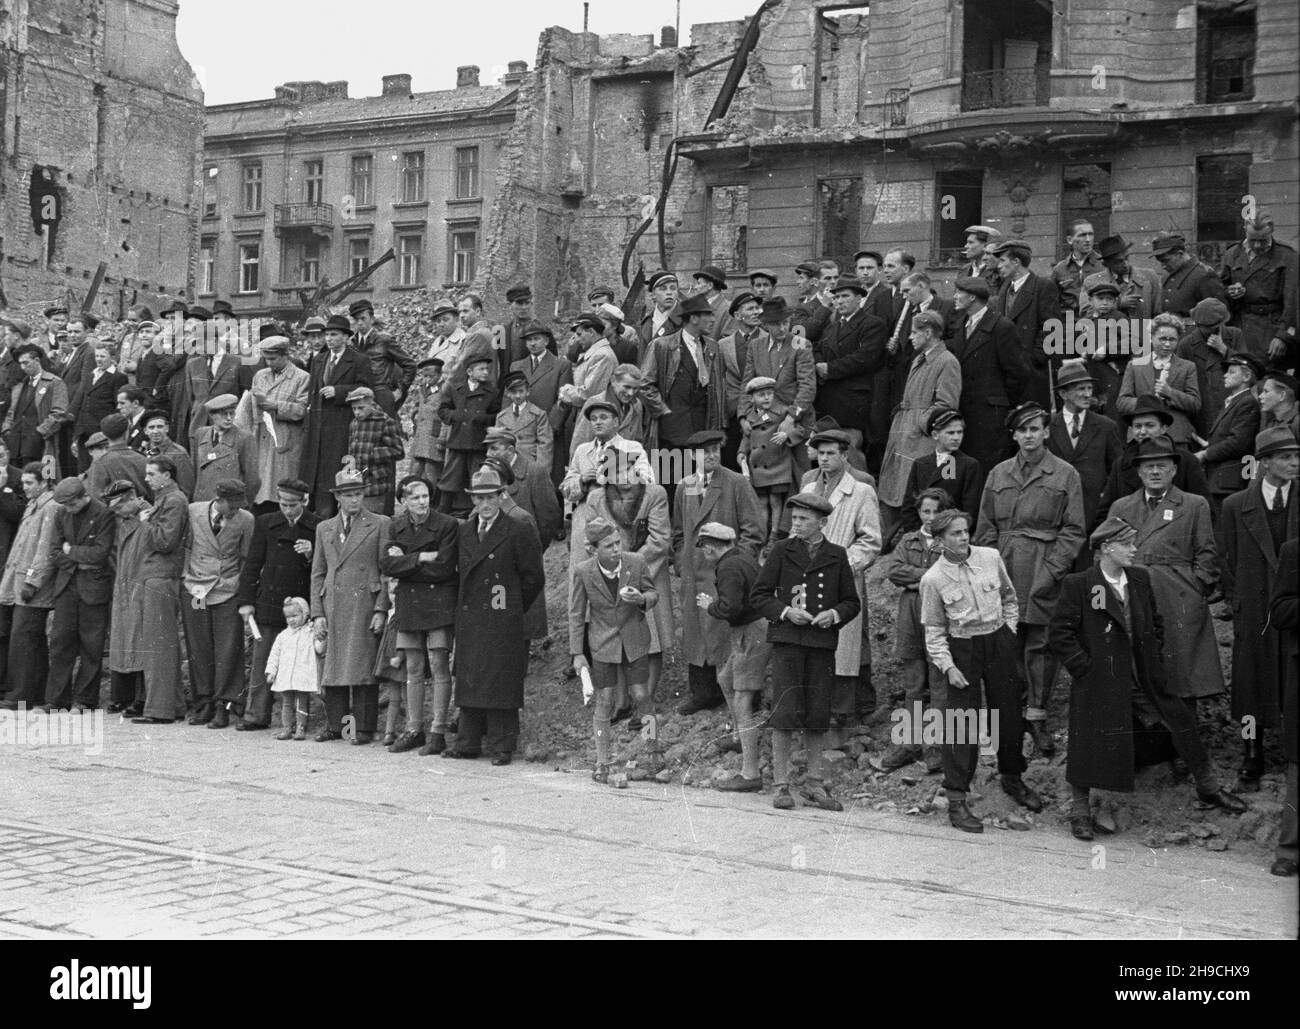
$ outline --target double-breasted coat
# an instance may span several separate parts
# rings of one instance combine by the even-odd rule
[[[1181,701],[1166,692],[1166,673],[1161,661],[1163,634],[1162,619],[1147,570],[1137,566],[1126,569],[1127,614],[1097,565],[1066,577],[1049,626],[1049,642],[1055,656],[1068,669],[1072,680],[1069,709],[1069,744],[1065,777],[1072,786],[1130,792],[1134,783],[1134,694],[1141,693],[1156,711]]]
[[[638,660],[650,653],[650,613],[660,600],[644,561],[635,554],[623,553],[616,585],[609,583],[599,568],[597,558],[593,556],[580,563],[575,571],[568,618],[569,650],[572,655],[583,654],[584,636],[593,660],[615,665]],[[618,595],[620,590],[629,586],[637,588],[645,598],[644,604],[629,604]]]
[[[1245,486],[1250,477],[1249,462],[1242,460],[1254,454],[1255,437],[1259,430],[1261,413],[1258,401],[1251,389],[1244,389],[1224,405],[1215,416],[1210,428],[1203,461],[1211,494],[1220,496],[1237,492]]]
[[[909,532],[920,529],[920,518],[915,509],[916,496],[923,490],[934,487],[942,489],[948,494],[952,506],[974,518],[978,511],[986,474],[981,464],[961,449],[951,454],[941,471],[938,465],[938,454],[933,451],[917,459],[911,466],[901,511],[901,518],[904,529]]]
[[[283,612],[283,602],[290,597],[308,598],[311,590],[312,557],[297,553],[293,546],[300,540],[311,542],[314,548],[319,518],[312,512],[304,511],[292,526],[279,510],[256,517],[247,558],[242,566],[238,595],[239,607],[254,606],[254,618],[260,626],[281,627],[286,625]]]
[[[938,407],[954,409],[958,407],[962,391],[961,367],[957,358],[940,342],[925,353],[914,356],[898,406],[892,417],[879,482],[879,503],[898,508],[903,501],[911,468],[916,459],[934,451],[934,443],[925,429],[929,418]]]
[[[1169,397],[1157,397],[1174,420],[1167,432],[1169,438],[1177,444],[1188,445],[1194,434],[1193,420],[1201,409],[1202,404],[1195,365],[1191,362],[1172,355],[1168,363],[1166,382],[1170,393]],[[1160,375],[1156,370],[1152,358],[1148,357],[1131,360],[1125,369],[1116,403],[1116,411],[1121,415],[1133,414],[1139,397],[1156,395],[1155,388]]]
[[[1061,318],[1060,294],[1056,284],[1049,278],[1030,272],[1017,291],[1010,280],[1004,281],[989,307],[1012,322],[1018,337],[1022,355],[1029,370],[1029,378],[1024,389],[1024,399],[1036,401],[1045,409],[1049,409],[1052,400],[1049,382],[1049,366],[1051,360],[1043,344],[1045,333],[1044,324]]]
[[[1102,521],[1114,502],[1129,495],[1142,487],[1135,460],[1139,447],[1138,440],[1130,440],[1124,446],[1119,458],[1112,466],[1101,496],[1094,523],[1088,527],[1093,528]],[[1173,453],[1176,469],[1172,485],[1185,492],[1200,496],[1209,501],[1210,492],[1204,470],[1198,460],[1189,452],[1177,447]]]
[[[868,432],[872,406],[876,401],[878,375],[885,366],[889,328],[884,320],[873,315],[864,303],[846,319],[834,315],[814,347],[815,364],[826,364],[826,373],[819,383],[815,400],[817,415],[833,417],[841,427]]]
[[[524,521],[499,513],[494,519],[484,539],[479,540],[479,518],[473,514],[458,527],[459,596],[457,608],[454,700],[459,707],[512,710],[523,707],[524,683],[528,661],[528,638],[523,615],[545,589],[540,541],[535,530]]]
[[[820,545],[815,556],[810,557],[805,540],[791,537],[777,542],[760,570],[751,593],[751,603],[768,621],[767,639],[769,643],[791,644],[818,649],[839,649],[839,640],[855,634],[861,610],[857,581],[860,577],[853,569],[845,549],[826,538]],[[827,628],[794,624],[780,618],[786,606],[801,606],[812,616],[834,609],[839,618],[835,625]]]
[[[332,372],[327,370],[331,352],[324,347],[311,359],[306,434],[303,444],[300,477],[312,487],[311,506],[315,509],[334,510],[334,501],[329,491],[348,451],[352,413],[346,399],[349,392],[357,386],[373,386],[368,358],[345,346]],[[321,389],[327,385],[335,387],[332,398],[321,397]]]
[[[204,426],[196,431],[194,456],[197,473],[193,501],[215,500],[217,483],[225,479],[237,479],[243,482],[250,500],[258,495],[261,485],[258,463],[258,450],[253,435],[233,425],[221,435],[220,442],[214,442],[216,431],[214,426]]]
[[[1030,376],[1030,370],[1021,352],[1015,326],[996,312],[986,309],[968,338],[966,315],[959,313],[954,315],[955,326],[950,349],[961,365],[962,394],[958,408],[965,425],[963,450],[978,461],[986,473],[1012,453],[1014,445],[1005,424],[1009,411],[1020,402]]]
[[[397,514],[390,523],[388,545],[380,561],[380,571],[397,580],[393,618],[397,631],[422,631],[453,626],[455,622],[458,583],[457,552],[458,519],[430,509],[424,522],[416,523],[407,510]],[[437,559],[428,563],[420,560],[420,552],[436,552]],[[402,556],[389,556],[386,551],[394,545],[402,550]]]
[[[705,633],[711,631],[725,637],[726,625],[710,618],[696,605],[696,596],[701,592],[714,593],[714,570],[706,566],[697,549],[698,530],[705,522],[716,521],[737,529],[737,546],[756,556],[766,537],[766,517],[750,484],[737,472],[719,466],[712,474],[708,486],[703,488],[700,471],[686,477],[678,484],[674,497],[672,549],[674,566],[680,578],[678,615],[682,625],[682,654],[686,663],[702,667],[707,664],[709,653],[720,649],[706,642]]]
[[[1266,631],[1269,599],[1276,587],[1280,561],[1279,548],[1275,548],[1263,494],[1262,476],[1241,491],[1225,499],[1221,510],[1219,530],[1223,553],[1221,587],[1232,609],[1234,638],[1231,671],[1231,714],[1236,721],[1251,715],[1259,728],[1274,729],[1280,726],[1281,669],[1278,634]],[[1282,543],[1300,536],[1300,499],[1295,482],[1291,484],[1282,528]]]
[[[1019,454],[995,466],[985,483],[973,544],[998,548],[1015,588],[1019,605],[1019,623],[1023,625],[1048,625],[1064,576],[1069,572],[1086,537],[1082,488],[1079,474],[1069,464],[1047,451],[1037,463],[1022,469]]]
[[[388,548],[390,518],[363,509],[353,518],[349,533],[344,538],[342,515],[318,523],[313,556],[310,603],[312,618],[325,617],[328,636],[321,680],[321,686],[351,686],[371,683],[379,637],[370,631],[373,615],[389,610],[388,592],[383,586],[380,562]]]
[[[306,431],[305,423],[308,409],[310,374],[290,363],[278,374],[270,368],[259,369],[254,375],[248,401],[251,406],[250,413],[255,426],[253,435],[256,448],[259,485],[257,489],[249,488],[249,498],[252,503],[273,502],[277,497],[277,483],[286,478],[297,478],[301,464]],[[257,399],[259,393],[277,405],[275,412],[269,412],[274,430],[274,438],[266,426],[261,405]]]
[[[43,371],[36,381],[32,402],[35,408],[36,432],[42,441],[43,459],[50,463],[57,474],[61,474],[58,467],[59,436],[64,423],[70,419],[68,390],[65,382],[51,372]],[[26,381],[26,377],[11,389],[10,403],[2,426],[12,458],[19,462],[25,449],[19,408]]]
[[[1209,503],[1205,499],[1171,486],[1155,510],[1148,509],[1143,488],[1116,501],[1109,509],[1109,516],[1122,518],[1138,529],[1136,564],[1148,568],[1157,606],[1165,623],[1162,659],[1169,693],[1182,698],[1211,696],[1224,691],[1224,681],[1213,624],[1206,597],[1219,580],[1219,559],[1211,522]]]

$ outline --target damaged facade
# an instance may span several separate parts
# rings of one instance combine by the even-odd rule
[[[455,89],[412,93],[410,74],[385,75],[380,96],[349,98],[347,82],[289,82],[277,88],[273,99],[211,106],[207,110],[201,225],[194,296],[202,303],[228,296],[237,312],[254,314],[302,312],[305,299],[362,271],[392,249],[395,255],[352,292],[379,301],[394,300],[408,291],[470,285],[478,277],[486,215],[493,202],[500,142],[514,122],[517,87],[526,74],[527,62],[513,62],[499,84],[480,86],[478,66],[459,67]]]
[[[680,272],[716,263],[742,284],[744,268],[771,267],[787,293],[795,264],[814,256],[847,260],[859,246],[909,249],[939,279],[956,275],[965,226],[980,221],[1031,243],[1037,265],[1064,255],[1064,227],[1075,216],[1091,219],[1098,237],[1117,232],[1136,243],[1138,262],[1150,266],[1149,241],[1159,231],[1182,231],[1208,261],[1238,237],[1246,197],[1276,217],[1278,238],[1294,244],[1297,234],[1297,31],[1293,0],[1177,4],[1148,0],[1125,6],[1094,0],[879,0],[868,6],[815,0],[786,0],[764,6],[760,33],[726,115],[704,130],[746,26],[744,22],[694,26],[689,47],[655,46],[652,37],[609,37],[550,29],[543,33],[536,70],[522,86],[519,116],[502,160],[487,272],[490,291],[519,280],[532,282],[540,311],[579,309],[597,282],[621,287],[623,248],[659,196],[665,153],[675,138],[680,159],[665,205],[664,264]],[[629,272],[661,266],[654,225],[639,241]]]
[[[8,307],[36,311],[55,300],[83,304],[102,261],[105,267],[93,307],[117,317],[133,302],[154,302],[159,295],[185,293],[189,287],[197,218],[196,195],[202,151],[202,91],[176,43],[177,3],[172,0],[7,0],[0,10],[0,282]]]

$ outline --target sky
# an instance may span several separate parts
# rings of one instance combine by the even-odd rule
[[[305,0],[180,0],[177,31],[180,47],[204,87],[206,104],[218,104],[271,98],[276,85],[295,80],[348,81],[351,97],[379,95],[384,74],[410,73],[415,92],[455,88],[456,66],[478,64],[483,85],[495,84],[513,59],[535,64],[541,29],[558,25],[574,31],[582,30],[582,0],[484,0],[478,3],[405,0],[365,0],[358,4]],[[658,35],[661,27],[675,23],[677,0],[589,0],[589,32]],[[688,45],[690,24],[745,19],[759,8],[761,0],[680,0],[681,42]],[[355,20],[344,20],[339,13],[354,10],[361,13]]]

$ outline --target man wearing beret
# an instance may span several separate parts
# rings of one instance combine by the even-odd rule
[[[663,270],[651,273],[646,280],[646,287],[650,295],[651,303],[641,320],[639,331],[643,349],[648,350],[651,340],[676,333],[682,324],[677,310],[679,297],[679,284],[676,276]]]
[[[259,486],[250,497],[255,515],[273,511],[277,500],[278,483],[286,477],[296,477],[302,461],[306,417],[309,405],[310,374],[292,363],[289,357],[289,339],[276,334],[261,341],[259,347],[266,366],[256,371],[253,376],[250,413],[255,429]]]
[[[825,787],[822,779],[825,738],[830,726],[836,650],[840,633],[855,622],[862,609],[855,575],[845,549],[829,541],[824,531],[833,506],[817,494],[799,493],[787,500],[791,523],[790,536],[775,543],[752,588],[751,603],[768,620],[767,641],[772,644],[772,710],[770,716],[773,753],[774,808],[794,809],[791,785],[793,733],[802,729],[808,762],[802,795],[807,802],[824,810],[841,811],[843,806]]]
[[[1244,488],[1252,474],[1252,469],[1246,467],[1259,429],[1260,408],[1253,391],[1256,380],[1264,371],[1263,362],[1249,354],[1239,354],[1226,359],[1223,379],[1226,396],[1213,421],[1203,449],[1194,452],[1194,457],[1203,465],[1210,488],[1211,507],[1216,523],[1224,498]]]
[[[1047,626],[1064,576],[1069,573],[1086,536],[1082,487],[1078,471],[1046,449],[1049,416],[1038,404],[1027,402],[1011,412],[1006,425],[1018,447],[1016,455],[995,467],[985,483],[974,540],[980,546],[997,546],[1010,575],[1019,601],[1018,635],[1020,650],[1020,677],[1025,686],[1025,722],[1039,753],[1050,758],[1056,748],[1047,724],[1048,706],[1059,668],[1047,642]]]
[[[373,512],[391,517],[395,506],[396,465],[405,453],[400,427],[397,422],[380,408],[370,387],[358,386],[349,393],[348,400],[353,412],[347,457],[353,468],[362,474],[365,481],[365,507]]]
[[[226,478],[214,485],[215,499],[189,504],[189,532],[185,549],[182,608],[189,659],[190,687],[190,725],[206,724],[215,729],[228,727],[231,713],[244,714],[245,675],[243,646],[244,624],[239,614],[238,588],[243,564],[248,555],[254,528],[254,517],[246,510],[247,496],[243,482]]]
[[[1237,722],[1251,717],[1256,732],[1245,735],[1245,756],[1238,788],[1256,791],[1264,768],[1264,734],[1281,728],[1282,671],[1277,633],[1268,632],[1268,600],[1276,587],[1283,544],[1300,534],[1300,499],[1296,495],[1296,482],[1300,469],[1300,443],[1287,427],[1277,426],[1260,432],[1251,445],[1259,473],[1246,487],[1223,500],[1218,534],[1223,546],[1223,591],[1232,611],[1234,640],[1231,681],[1232,716]]]
[[[1050,385],[1052,362],[1044,345],[1047,323],[1061,320],[1060,294],[1054,282],[1028,270],[1032,254],[1029,245],[1019,240],[1005,240],[997,245],[998,268],[1002,283],[991,307],[1014,324],[1019,340],[1022,354],[1030,371],[1030,377],[1023,399],[1032,400],[1047,410],[1054,402]]]
[[[954,298],[953,337],[950,349],[961,365],[962,391],[959,408],[966,427],[964,450],[980,463],[986,474],[997,464],[1009,456],[1012,448],[1006,437],[1005,420],[1012,407],[1019,403],[1030,377],[1030,370],[1019,347],[1015,326],[998,312],[989,309],[990,290],[987,281],[980,277],[961,277],[956,280]]]
[[[1202,403],[1193,420],[1197,435],[1207,439],[1214,422],[1223,408],[1227,395],[1224,384],[1227,358],[1246,352],[1245,343],[1240,330],[1228,326],[1228,308],[1222,301],[1211,298],[1199,302],[1192,311],[1193,327],[1181,337],[1175,350],[1175,356],[1191,362],[1197,368],[1197,381]]]
[[[108,629],[113,586],[113,558],[116,523],[113,514],[101,500],[90,496],[80,478],[65,478],[54,487],[53,500],[61,508],[55,516],[51,552],[55,568],[53,618],[50,633],[50,659],[44,699],[46,707],[57,710],[74,708],[94,709],[99,706],[100,678]]]
[[[1232,317],[1232,323],[1243,331],[1249,351],[1278,369],[1294,366],[1297,354],[1298,304],[1300,300],[1300,261],[1295,250],[1274,240],[1274,219],[1267,212],[1258,212],[1255,218],[1244,223],[1245,239],[1228,248],[1219,271]]]
[[[205,403],[211,423],[198,429],[195,438],[196,484],[194,494],[194,501],[209,501],[216,496],[216,483],[224,479],[239,479],[255,495],[260,486],[257,447],[252,434],[234,425],[234,415],[238,400],[233,394],[221,394]]]
[[[337,474],[347,453],[352,414],[346,397],[356,386],[372,384],[373,379],[368,360],[348,346],[351,324],[346,316],[333,315],[327,320],[324,334],[326,347],[313,355],[310,366],[309,401],[307,428],[299,477],[312,486],[312,508],[322,518],[329,518],[336,510],[335,494],[331,491]]]
[[[1213,269],[1189,253],[1184,235],[1177,233],[1161,233],[1152,242],[1153,255],[1164,271],[1159,302],[1159,312],[1174,314],[1185,322],[1190,319],[1192,309],[1199,301],[1211,297],[1222,301],[1226,299],[1224,285]]]
[[[1117,831],[1107,812],[1094,819],[1091,808],[1091,789],[1132,792],[1135,768],[1178,754],[1193,773],[1199,799],[1230,813],[1243,813],[1247,805],[1223,788],[1197,732],[1195,716],[1167,687],[1167,672],[1161,660],[1164,624],[1148,570],[1135,562],[1138,530],[1120,517],[1107,518],[1090,537],[1100,562],[1086,570],[1066,577],[1050,625],[1051,646],[1072,677],[1066,778],[1072,789],[1071,830],[1077,840],[1093,840],[1094,832],[1111,833]]]
[[[1261,430],[1280,425],[1288,428],[1300,439],[1300,404],[1297,399],[1300,395],[1300,382],[1287,373],[1273,371],[1266,374],[1260,384],[1258,394],[1261,411]]]

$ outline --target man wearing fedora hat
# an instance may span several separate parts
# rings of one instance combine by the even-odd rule
[[[1197,367],[1197,381],[1202,403],[1193,421],[1198,435],[1204,438],[1208,437],[1214,422],[1223,408],[1227,395],[1223,377],[1227,369],[1226,361],[1233,356],[1247,351],[1241,331],[1228,325],[1229,312],[1227,306],[1219,300],[1209,298],[1196,304],[1192,312],[1193,327],[1180,338],[1174,353],[1178,357],[1191,362]]]
[[[1274,220],[1270,213],[1260,211],[1255,218],[1244,223],[1245,239],[1227,248],[1219,271],[1234,324],[1244,332],[1248,349],[1257,357],[1268,360],[1274,368],[1294,367],[1297,354],[1298,306],[1300,299],[1300,261],[1295,250],[1274,240]]]
[[[1157,235],[1152,242],[1152,254],[1164,271],[1159,302],[1159,312],[1172,314],[1187,322],[1196,303],[1210,297],[1223,301],[1226,297],[1224,286],[1214,270],[1188,252],[1185,237],[1179,233],[1170,232]]]
[[[351,421],[351,412],[346,397],[358,385],[372,385],[372,374],[368,361],[348,346],[351,324],[346,316],[333,315],[327,320],[324,333],[326,347],[312,356],[309,372],[307,428],[299,477],[312,485],[312,506],[318,515],[327,518],[336,511],[335,495],[332,490],[336,475],[347,452]]]
[[[339,514],[318,523],[312,561],[311,612],[317,637],[327,640],[320,681],[323,688],[327,725],[316,737],[317,743],[348,739],[355,745],[370,744],[378,726],[378,686],[372,674],[380,636],[383,632],[390,601],[381,576],[381,561],[388,551],[390,519],[364,508],[365,483],[360,471],[345,469],[337,473],[332,490],[336,495]]]
[[[473,513],[461,522],[457,539],[459,587],[455,634],[454,699],[461,712],[455,746],[443,753],[446,758],[476,758],[486,747],[494,765],[509,765],[516,748],[519,730],[519,712],[524,704],[524,680],[527,670],[529,643],[524,614],[545,588],[540,538],[529,522],[502,513],[505,484],[499,471],[490,464],[475,471],[467,490],[473,504]]]
[[[1096,247],[1104,270],[1086,276],[1083,281],[1083,292],[1090,293],[1093,286],[1100,282],[1109,282],[1118,288],[1117,310],[1126,318],[1149,319],[1157,313],[1160,290],[1159,278],[1152,270],[1132,266],[1129,256],[1133,246],[1120,235],[1104,237]],[[1085,313],[1092,315],[1092,307],[1085,307]]]
[[[1095,524],[1102,491],[1113,467],[1123,453],[1123,440],[1117,425],[1113,420],[1091,409],[1096,382],[1084,361],[1066,361],[1057,377],[1056,388],[1062,406],[1051,418],[1047,443],[1048,451],[1072,466],[1079,473],[1083,499],[1085,531]],[[1074,571],[1083,571],[1092,564],[1092,552],[1086,540],[1081,547],[1074,563]]]
[[[1212,424],[1203,448],[1192,454],[1204,467],[1211,492],[1211,507],[1216,523],[1225,498],[1244,488],[1251,477],[1250,472],[1245,466],[1252,452],[1260,420],[1260,408],[1253,389],[1258,378],[1264,371],[1263,362],[1249,354],[1237,354],[1226,359],[1223,378],[1226,397]]]
[[[646,286],[651,302],[640,322],[639,333],[643,348],[648,350],[651,340],[677,332],[681,325],[681,318],[677,309],[680,293],[678,279],[673,273],[661,270],[650,273],[646,280]]]
[[[1300,535],[1300,499],[1296,495],[1296,481],[1300,471],[1300,441],[1283,425],[1261,431],[1252,443],[1258,474],[1245,488],[1223,500],[1218,533],[1223,547],[1223,591],[1232,611],[1234,640],[1231,679],[1232,717],[1239,722],[1251,717],[1256,731],[1245,738],[1245,756],[1238,788],[1257,791],[1264,768],[1264,733],[1281,728],[1282,669],[1278,634],[1268,631],[1268,602],[1277,585],[1282,545]]]
[[[714,321],[712,335],[716,341],[734,331],[735,305],[734,301],[730,302],[722,295],[728,290],[727,275],[719,266],[705,266],[692,275],[695,295],[704,295],[709,302],[714,314]]]
[[[819,414],[832,416],[842,428],[856,432],[863,440],[863,451],[868,450],[870,440],[866,439],[869,416],[874,399],[875,375],[886,365],[888,328],[886,322],[870,313],[863,302],[867,291],[856,276],[842,275],[833,286],[835,313],[814,348],[814,365],[818,380],[815,407]]]
[[[1138,529],[1136,563],[1149,569],[1157,609],[1164,621],[1164,640],[1161,653],[1169,691],[1195,708],[1196,699],[1223,693],[1224,683],[1215,633],[1207,598],[1217,587],[1220,576],[1219,555],[1214,536],[1209,503],[1205,498],[1185,492],[1172,484],[1177,466],[1175,446],[1165,435],[1157,435],[1143,441],[1133,457],[1142,486],[1111,504],[1107,516],[1121,518]]]
[[[1163,403],[1153,396],[1137,397],[1133,410],[1121,416],[1127,427],[1129,437],[1118,460],[1113,464],[1101,495],[1096,521],[1100,521],[1115,501],[1136,491],[1141,485],[1136,462],[1136,455],[1142,443],[1149,439],[1165,436],[1174,419]],[[1175,472],[1172,484],[1185,492],[1201,496],[1209,502],[1210,491],[1202,465],[1184,448],[1174,447]]]

